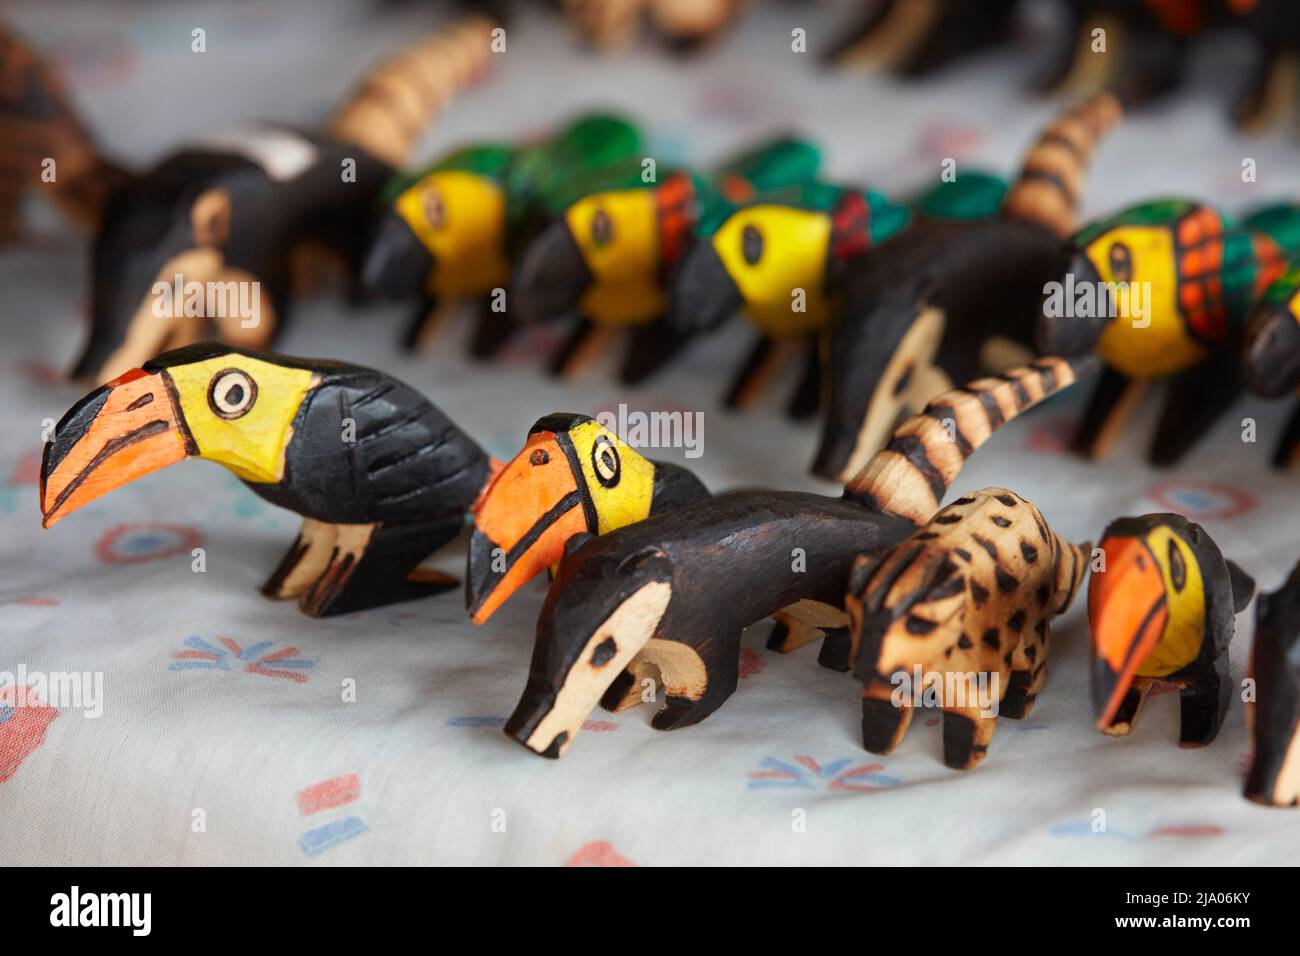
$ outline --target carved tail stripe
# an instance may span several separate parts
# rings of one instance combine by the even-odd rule
[[[1071,385],[1085,366],[1091,368],[1095,361],[1089,357],[1072,362],[1051,356],[993,378],[982,379],[940,395],[919,414],[908,419],[895,432],[890,441],[845,488],[845,496],[870,506],[895,513],[921,525],[938,510],[941,500],[968,458],[1003,424],[1046,397]]]

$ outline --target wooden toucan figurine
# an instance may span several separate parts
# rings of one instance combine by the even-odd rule
[[[1181,711],[1180,747],[1195,747],[1210,743],[1218,732],[1235,690],[1229,675],[1228,647],[1233,635],[1235,614],[1245,609],[1254,593],[1255,582],[1231,561],[1226,560],[1203,527],[1173,513],[1120,518],[1106,527],[1099,546],[1104,554],[1104,567],[1094,567],[1089,589],[1088,608],[1092,639],[1092,687],[1098,729],[1110,735],[1128,735],[1152,685],[1162,682],[1179,685]]]
[[[302,611],[311,616],[332,616],[455,588],[458,582],[418,567],[422,560],[460,534],[468,509],[489,481],[490,461],[481,448],[414,389],[378,371],[337,362],[295,359],[216,343],[199,343],[163,354],[87,394],[62,417],[43,453],[39,499],[46,528],[119,486],[187,458],[201,457],[224,465],[262,499],[302,515],[302,532],[262,590],[269,598],[298,598]]]
[[[1243,330],[1250,307],[1284,271],[1287,259],[1300,251],[1300,206],[1272,206],[1256,212],[1239,224],[1210,206],[1188,200],[1173,199],[1144,203],[1124,210],[1083,229],[1073,240],[1073,251],[1060,298],[1045,298],[1038,329],[1039,348],[1057,354],[1076,354],[1094,348],[1107,364],[1073,442],[1076,449],[1094,459],[1105,455],[1151,381],[1170,378],[1170,391],[1148,456],[1154,465],[1175,464],[1241,393],[1240,364]]]
[[[555,321],[576,311],[580,322],[551,365],[557,374],[573,375],[614,331],[624,327],[633,333],[620,375],[626,383],[641,382],[677,354],[690,339],[690,330],[676,330],[663,322],[668,281],[695,237],[697,227],[726,203],[794,186],[815,176],[821,160],[817,149],[804,141],[783,137],[763,143],[726,163],[712,176],[699,176],[683,170],[660,171],[648,183],[640,161],[628,170],[627,183],[584,196],[570,205],[527,247],[513,285],[513,295],[527,321]]]
[[[570,538],[581,533],[601,534],[707,497],[708,490],[689,470],[673,464],[648,460],[594,418],[576,413],[553,413],[540,418],[530,430],[524,448],[497,473],[473,508],[474,530],[471,537],[466,578],[466,605],[473,622],[481,625],[521,586],[559,561]]]
[[[999,716],[1018,719],[1028,715],[1046,680],[1051,619],[1070,607],[1087,565],[1083,550],[1058,537],[1032,503],[1007,489],[990,488],[961,497],[884,555],[866,553],[854,562],[845,603],[850,618],[854,673],[863,682],[862,725],[864,747],[875,753],[890,753],[905,733],[926,681],[939,679],[936,704],[942,709],[944,764],[955,769],[971,769],[985,757]],[[976,674],[987,683],[957,682]]]
[[[539,618],[529,676],[523,695],[505,727],[506,733],[540,755],[555,758],[566,750],[596,703],[617,711],[641,701],[643,681],[656,675],[666,697],[651,725],[662,730],[683,727],[702,721],[726,700],[737,687],[741,631],[783,609],[808,621],[808,638],[848,626],[843,605],[851,564],[858,553],[881,553],[907,537],[932,516],[961,465],[1001,425],[1041,399],[1071,385],[1079,371],[1095,364],[1089,357],[1078,366],[1053,358],[944,394],[923,412],[901,425],[892,441],[837,498],[806,493],[759,490],[726,493],[659,514],[598,536],[577,535],[569,541]],[[954,422],[959,440],[949,437]]]
[[[1034,330],[1045,285],[1064,274],[1068,259],[1065,241],[1075,228],[1075,211],[1083,189],[1086,165],[1098,141],[1120,120],[1120,106],[1112,96],[1102,94],[1064,112],[1046,127],[1028,153],[1019,178],[1007,192],[998,215],[961,219],[925,219],[902,231],[850,265],[843,281],[844,304],[828,344],[829,389],[821,441],[813,465],[814,474],[842,482],[858,472],[885,442],[900,419],[952,384],[1023,362],[1033,354]]]
[[[404,341],[413,349],[459,300],[473,299],[479,304],[480,319],[470,353],[486,358],[504,343],[511,331],[512,304],[502,300],[517,257],[566,196],[597,175],[606,167],[633,161],[641,151],[641,135],[634,125],[617,116],[595,113],[580,117],[549,139],[518,146],[487,142],[458,149],[417,173],[397,177],[384,188],[382,221],[377,226],[363,269],[363,286],[370,297],[418,303]]]
[[[674,334],[684,336],[713,331],[739,310],[756,328],[760,337],[731,384],[724,401],[728,407],[743,408],[751,405],[791,350],[805,348],[805,372],[788,409],[795,418],[815,414],[820,398],[820,338],[831,326],[840,301],[840,281],[849,262],[873,249],[906,225],[911,212],[878,192],[809,181],[775,196],[758,197],[751,202],[725,205],[701,223],[699,241],[688,250],[673,279],[667,325]],[[974,174],[953,187],[963,193],[967,208],[994,193],[993,210],[1006,187],[995,179]]]
[[[94,223],[90,336],[73,370],[73,377],[107,381],[169,348],[212,337],[251,347],[267,347],[284,319],[288,304],[291,257],[311,244],[337,253],[358,274],[376,196],[408,155],[429,120],[451,96],[484,69],[491,58],[492,20],[470,15],[404,49],[369,74],[323,132],[313,133],[269,123],[248,124],[199,137],[146,172],[131,175],[106,160],[56,89],[43,85],[45,73],[29,65],[21,83],[0,85],[0,125],[33,117],[45,119],[49,154]]]
[[[1254,699],[1246,702],[1247,721],[1253,743],[1251,761],[1244,790],[1245,797],[1255,802],[1277,806],[1300,806],[1300,639],[1300,564],[1296,565],[1285,582],[1277,591],[1259,596],[1256,608],[1256,626],[1250,661],[1250,675],[1255,683]]]
[[[1250,391],[1264,398],[1282,398],[1300,393],[1300,267],[1293,266],[1268,287],[1252,308],[1245,327],[1242,364],[1245,384]],[[1300,406],[1297,406],[1284,427],[1283,434],[1274,451],[1272,462],[1277,468],[1292,468],[1300,461]]]
[[[871,4],[822,54],[823,61],[836,67],[858,71],[887,69],[901,76],[918,77],[932,73],[976,53],[1007,42],[1012,36],[1016,18],[1017,0],[885,0]]]

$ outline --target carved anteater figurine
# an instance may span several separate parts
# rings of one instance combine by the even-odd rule
[[[1128,735],[1153,684],[1178,684],[1180,704],[1180,747],[1198,747],[1210,743],[1218,733],[1232,697],[1228,650],[1234,631],[1235,614],[1244,610],[1254,593],[1254,581],[1232,562],[1225,560],[1215,542],[1201,526],[1173,513],[1120,518],[1106,527],[1100,545],[1105,558],[1105,567],[1094,572],[1090,583],[1088,605],[1092,634],[1094,702],[1099,730],[1112,735]]]
[[[660,730],[691,725],[711,714],[737,688],[740,636],[746,626],[798,604],[831,612],[841,609],[853,556],[863,552],[880,552],[902,540],[937,510],[942,496],[966,459],[1002,424],[1041,399],[1073,384],[1080,368],[1051,357],[997,378],[978,381],[942,396],[905,424],[838,499],[800,492],[744,491],[725,494],[632,524],[599,537],[579,536],[572,539],[540,615],[527,687],[505,730],[537,753],[556,758],[564,752],[597,702],[616,710],[639,701],[637,680],[658,669],[668,701],[651,723]],[[836,627],[848,623],[842,611],[833,615]],[[802,562],[791,552],[802,548]]]
[[[1075,224],[1075,209],[1082,191],[1085,165],[1099,139],[1120,119],[1120,109],[1115,98],[1102,94],[1059,117],[1040,136],[997,216],[961,221],[925,220],[899,233],[848,268],[842,317],[830,338],[828,410],[813,471],[824,478],[843,481],[856,473],[885,442],[899,419],[952,383],[972,379],[983,370],[1004,368],[1030,355],[1045,284],[1064,275],[1068,257],[1065,241]]]
[[[277,124],[251,124],[205,136],[140,175],[127,175],[99,157],[99,150],[56,91],[42,87],[43,74],[31,72],[34,87],[0,85],[0,116],[52,113],[60,121],[51,129],[49,147],[60,170],[85,181],[88,163],[110,180],[111,188],[79,191],[82,198],[98,200],[92,258],[91,336],[71,374],[104,383],[164,350],[214,336],[233,344],[266,348],[283,320],[289,296],[291,255],[308,245],[322,246],[341,257],[357,275],[376,195],[408,155],[433,113],[486,66],[491,57],[492,20],[472,15],[407,48],[367,76],[324,133],[307,133]]]
[[[919,667],[926,682],[937,677],[945,691],[938,701],[944,712],[943,734],[944,764],[956,769],[971,769],[985,757],[999,716],[1027,717],[1045,681],[1050,619],[1069,608],[1087,564],[1081,549],[1056,536],[1033,503],[1008,490],[994,488],[964,496],[939,512],[926,526],[882,556],[868,552],[855,560],[845,604],[850,618],[855,675],[863,682],[862,729],[864,747],[875,753],[890,753],[902,738],[912,717],[911,694],[896,702],[896,689],[913,681]],[[989,699],[972,699],[978,684]],[[947,688],[958,688],[950,700]]]
[[[1259,595],[1256,611],[1256,628],[1249,670],[1256,683],[1255,700],[1246,704],[1248,723],[1253,742],[1252,760],[1244,792],[1253,801],[1280,806],[1300,806],[1300,639],[1300,564],[1297,564],[1284,584],[1276,592]]]

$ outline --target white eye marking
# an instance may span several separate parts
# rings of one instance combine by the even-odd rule
[[[230,368],[217,373],[212,380],[208,393],[208,402],[213,412],[221,418],[229,420],[240,418],[251,409],[257,398],[257,385],[251,377],[241,370]]]
[[[620,477],[621,464],[619,458],[617,449],[610,438],[604,435],[599,435],[595,441],[592,451],[592,464],[598,480],[603,487],[611,488],[618,484]]]

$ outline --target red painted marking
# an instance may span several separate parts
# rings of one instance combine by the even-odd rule
[[[168,558],[180,554],[186,554],[202,544],[202,536],[196,529],[177,525],[157,523],[153,524],[128,524],[116,526],[105,533],[95,545],[95,553],[102,562],[113,564],[132,564]],[[177,544],[160,552],[134,555],[118,553],[115,549],[119,538],[132,533],[141,531],[171,533],[178,537]]]
[[[60,602],[59,598],[44,596],[32,596],[28,597],[18,598],[7,603],[15,605],[37,607],[51,607],[58,606]]]
[[[290,646],[278,652],[260,659],[260,663],[269,663],[299,656],[301,652],[297,647]]]
[[[613,722],[600,720],[586,720],[582,726],[583,730],[588,731],[607,732],[617,730],[619,725]]]
[[[0,725],[0,784],[14,776],[22,762],[44,743],[47,727],[59,714],[57,708],[47,706],[29,687],[9,685],[0,690],[0,710],[7,711],[7,718]]]
[[[293,671],[282,671],[269,669],[256,664],[250,664],[245,667],[245,672],[266,676],[283,678],[291,680],[298,683],[305,683],[308,679],[308,675]]]
[[[300,815],[307,816],[354,801],[360,797],[360,783],[358,774],[349,774],[316,783],[298,792],[296,797]]]
[[[146,377],[149,373],[145,372],[142,368],[134,368],[124,373],[115,379],[107,383],[105,387],[112,388]]]
[[[42,453],[39,449],[26,451],[17,461],[10,476],[10,483],[15,485],[26,484],[38,484],[40,479],[42,458]]]
[[[841,779],[846,778],[850,778],[878,772],[884,769],[883,764],[874,763],[865,765],[846,771],[840,775]]]
[[[587,843],[580,847],[570,858],[565,865],[569,867],[591,866],[600,867],[634,867],[639,866],[636,862],[618,853],[610,842],[606,840],[595,840]]]
[[[822,771],[820,765],[815,759],[810,756],[802,755],[796,755],[794,760],[814,773],[818,774]]]
[[[205,651],[196,650],[174,651],[172,657],[175,659],[194,659],[212,661],[218,661],[218,656]]]
[[[1224,831],[1220,826],[1208,825],[1178,825],[1158,828],[1147,835],[1151,838],[1166,836],[1185,837],[1205,837],[1222,835]]]
[[[742,648],[740,652],[739,665],[739,679],[746,679],[762,672],[765,666],[765,662],[761,656],[748,648]]]

